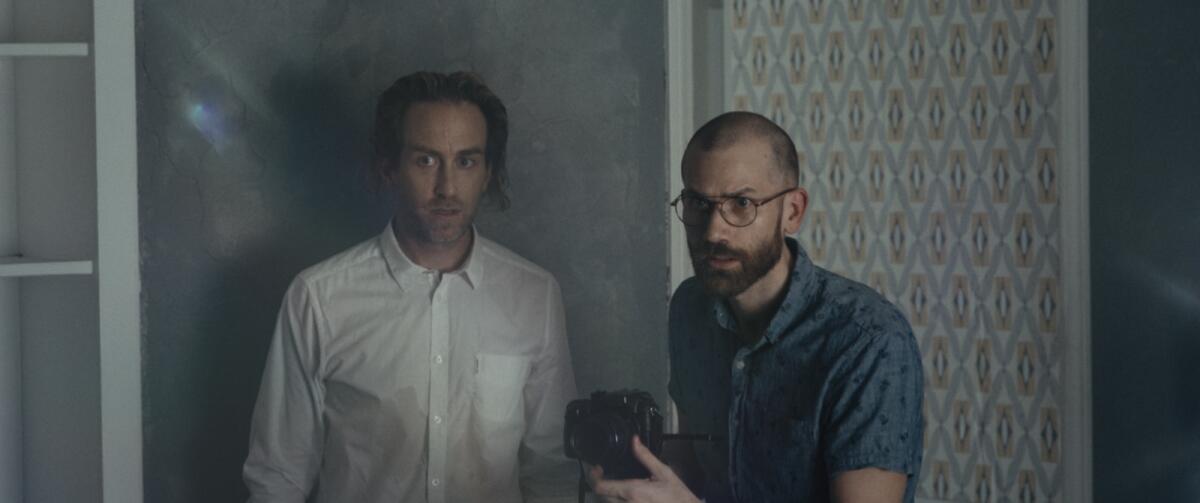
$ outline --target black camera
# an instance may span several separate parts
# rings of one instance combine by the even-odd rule
[[[636,390],[621,390],[610,393],[599,391],[593,393],[590,399],[578,399],[569,403],[566,413],[564,431],[565,456],[603,467],[604,478],[616,480],[649,477],[649,473],[632,454],[632,439],[635,434],[656,457],[660,455],[663,441],[662,418],[658,407],[649,393]]]

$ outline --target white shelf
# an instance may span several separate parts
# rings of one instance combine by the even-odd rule
[[[138,258],[135,0],[0,0],[0,502],[61,501],[139,503],[143,502],[140,293]]]
[[[88,260],[76,261],[51,261],[22,257],[0,257],[0,277],[21,277],[67,275],[89,275],[93,273],[93,262]]]
[[[84,57],[89,55],[89,45],[85,43],[0,43],[0,57]]]

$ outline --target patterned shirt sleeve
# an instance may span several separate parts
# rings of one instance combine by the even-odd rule
[[[832,370],[826,413],[825,461],[831,479],[841,472],[872,467],[913,476],[920,465],[922,428],[921,405],[923,393],[923,374],[919,350],[910,329],[904,326],[874,333],[864,333],[847,350]]]

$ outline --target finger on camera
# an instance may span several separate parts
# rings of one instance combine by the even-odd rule
[[[628,480],[603,480],[594,488],[594,492],[599,496],[607,498],[616,498],[623,501],[629,499],[633,496],[637,486],[648,483],[640,479],[630,479]]]
[[[597,486],[593,491],[596,497],[595,500],[602,503],[611,503],[628,501],[625,497],[620,496],[612,490],[607,488],[604,486]]]
[[[590,486],[595,489],[598,484],[606,480],[603,474],[603,468],[599,465],[590,465],[585,463],[585,469],[587,474],[587,478]]]
[[[634,436],[633,441],[633,451],[634,455],[649,472],[652,477],[657,479],[668,478],[674,476],[673,471],[653,454],[640,440],[639,436]]]

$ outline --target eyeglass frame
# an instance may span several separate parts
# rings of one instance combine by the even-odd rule
[[[685,189],[673,200],[669,203],[680,222],[689,227],[701,227],[705,224],[688,224],[683,218],[679,205],[685,196],[692,196],[709,204],[711,208],[716,208],[717,212],[728,225],[739,228],[747,227],[753,224],[757,219],[760,207],[786,194],[799,189],[799,187],[792,187],[765,198],[757,199],[743,195],[708,197],[692,191]],[[745,199],[754,205],[754,217],[744,224],[740,225],[731,222],[726,215],[725,204],[736,199]],[[711,214],[713,210],[709,209],[706,213]]]

